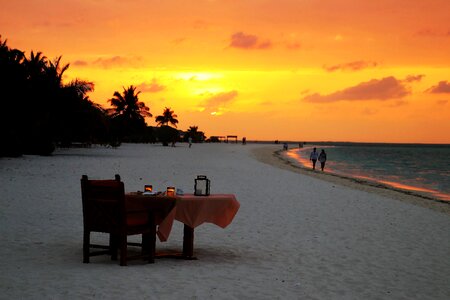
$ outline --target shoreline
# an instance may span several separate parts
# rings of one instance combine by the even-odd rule
[[[396,188],[380,183],[347,176],[340,175],[334,173],[314,171],[297,164],[283,154],[283,150],[276,146],[271,147],[263,147],[252,149],[252,153],[256,159],[264,163],[300,174],[305,175],[336,184],[384,196],[396,200],[408,203],[443,213],[450,216],[450,202],[425,195],[415,192]]]

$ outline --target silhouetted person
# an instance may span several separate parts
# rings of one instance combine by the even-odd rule
[[[318,158],[318,154],[315,147],[314,146],[313,150],[310,155],[310,161],[312,161],[313,170],[315,170],[315,166]]]
[[[242,140],[242,144],[245,145],[246,143],[246,137],[243,137]]]
[[[192,138],[190,137],[188,138],[189,148],[191,148],[192,144]]]
[[[324,150],[322,148],[320,155],[319,153],[318,159],[321,164],[321,170],[324,171],[325,164],[327,159],[327,156]]]
[[[283,150],[287,151],[288,149],[288,144],[285,142],[283,145]]]

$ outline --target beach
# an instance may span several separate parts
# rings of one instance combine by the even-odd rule
[[[190,149],[186,143],[171,147],[148,144],[124,144],[116,149],[102,147],[57,149],[52,156],[28,156],[0,159],[0,242],[0,299],[7,299],[233,299],[450,299],[450,213],[446,204],[325,174],[315,173],[293,166],[278,153],[281,145],[237,144],[194,144]],[[83,174],[99,179],[112,178],[119,173],[127,192],[143,190],[145,184],[152,184],[155,190],[163,190],[168,186],[174,186],[192,194],[196,175],[207,175],[211,180],[211,193],[233,193],[240,203],[240,208],[232,223],[224,229],[211,224],[203,224],[195,229],[194,249],[198,260],[159,259],[153,264],[133,260],[126,268],[105,256],[93,257],[90,264],[82,264],[83,222],[81,200],[80,179]],[[168,242],[157,242],[157,251],[173,251],[181,249],[183,225],[175,221]],[[105,241],[107,236],[99,234],[94,237]]]

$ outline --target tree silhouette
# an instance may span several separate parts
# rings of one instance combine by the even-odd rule
[[[25,126],[26,120],[22,113],[27,110],[25,89],[26,85],[26,74],[25,69],[22,63],[24,59],[24,53],[17,49],[10,48],[7,44],[7,40],[2,41],[0,35],[0,89],[2,94],[0,98],[0,138],[3,145],[0,149],[0,156],[20,156],[23,152],[22,138]]]
[[[25,57],[24,64],[25,67],[27,72],[28,78],[30,80],[37,80],[43,77],[44,72],[47,66],[47,58],[41,53],[43,52],[37,52],[36,54],[32,51],[31,50],[30,58]]]
[[[204,132],[198,130],[198,126],[190,126],[186,133],[186,135],[185,139],[188,139],[190,136],[194,142],[201,142],[205,140],[205,136]]]
[[[173,125],[175,127],[177,127],[178,120],[176,119],[177,117],[177,115],[173,113],[175,112],[169,108],[166,107],[164,110],[162,115],[156,117],[155,121],[158,123],[158,126],[168,125],[169,123]]]
[[[39,154],[46,155],[51,154],[56,144],[66,143],[70,144],[72,141],[87,142],[94,140],[104,143],[109,125],[109,121],[104,110],[90,101],[86,94],[93,90],[94,84],[90,82],[76,79],[68,84],[63,84],[63,76],[70,64],[62,65],[60,56],[50,62],[41,52],[31,52],[28,59],[22,51],[8,47],[6,40],[2,40],[0,35],[0,89],[2,93],[0,100],[0,138],[4,146],[0,148],[0,156],[17,156],[23,154]]]
[[[76,79],[66,85],[63,81],[64,74],[68,69],[70,64],[61,64],[62,55],[51,61],[47,60],[39,51],[36,55],[32,52],[28,61],[28,72],[31,74],[29,80],[31,88],[30,92],[34,94],[35,101],[29,104],[32,114],[29,118],[32,123],[30,130],[33,138],[29,139],[33,146],[39,148],[32,151],[37,152],[48,151],[53,143],[59,144],[63,146],[68,146],[73,142],[91,143],[92,134],[86,134],[86,124],[82,123],[82,115],[86,113],[87,105],[83,102],[87,93],[93,90],[94,86],[92,82]],[[30,95],[31,100],[34,95]]]
[[[110,110],[112,117],[122,116],[126,119],[132,120],[133,119],[143,120],[145,116],[146,117],[151,117],[152,115],[149,111],[149,109],[144,102],[139,102],[138,96],[141,92],[139,90],[136,94],[136,88],[132,85],[125,89],[125,87],[122,95],[117,91],[114,92],[113,97],[109,101],[114,108]]]
[[[136,92],[136,88],[132,85],[124,89],[122,94],[117,91],[114,92],[113,97],[109,101],[113,108],[107,110],[113,121],[113,126],[118,135],[122,138],[128,135],[132,135],[138,132],[144,131],[146,127],[145,121],[145,117],[151,117],[150,109],[146,106],[144,102],[140,102],[138,98],[140,91]]]
[[[188,130],[187,131],[190,135],[195,136],[198,132],[198,126],[190,126]]]

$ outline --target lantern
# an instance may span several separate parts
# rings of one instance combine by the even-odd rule
[[[167,187],[166,195],[169,197],[174,197],[175,195],[175,187]]]
[[[210,180],[204,175],[198,175],[196,179],[195,178],[194,195],[199,196],[208,196],[210,193]]]
[[[152,185],[145,185],[144,187],[144,191],[147,192],[153,192],[153,190]]]

